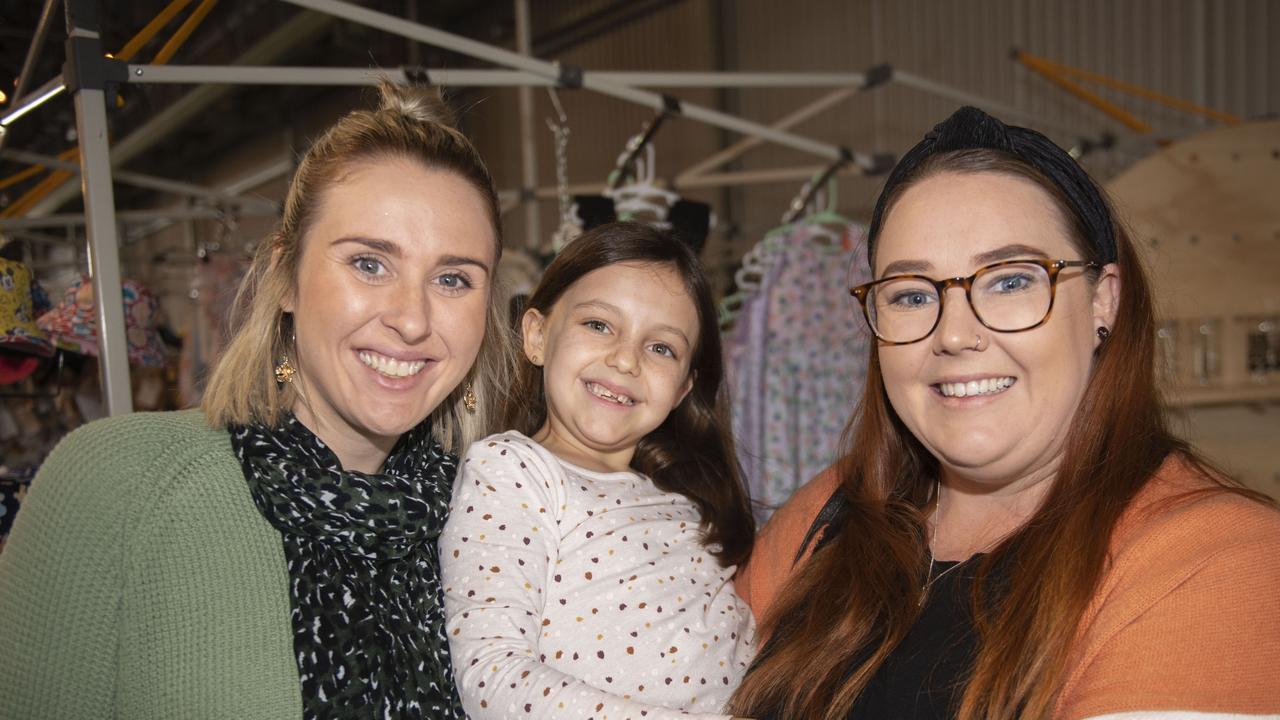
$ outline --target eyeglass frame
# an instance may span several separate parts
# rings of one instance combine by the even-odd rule
[[[858,299],[867,325],[879,340],[890,345],[907,345],[922,341],[931,336],[941,321],[945,307],[946,291],[958,285],[964,289],[966,300],[973,315],[984,327],[995,332],[1010,333],[1024,332],[1041,326],[1049,319],[1056,297],[1056,289],[1060,272],[1066,268],[1077,267],[1099,270],[1102,266],[1098,263],[1085,260],[1052,260],[1045,258],[1029,258],[1005,260],[983,266],[967,277],[959,276],[937,280],[920,274],[905,274],[889,276],[850,288],[849,293]],[[1050,293],[1049,304],[1042,318],[1035,324],[1015,330],[1002,330],[989,325],[973,305],[971,291],[974,280],[980,275],[1000,267],[1020,264],[1032,264],[1044,268],[1049,275]],[[881,336],[870,316],[867,304],[867,298],[874,287],[881,284],[902,279],[919,279],[932,285],[937,291],[939,305],[933,325],[924,335],[912,341],[892,341]]]

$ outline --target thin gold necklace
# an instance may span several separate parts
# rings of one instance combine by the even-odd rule
[[[952,571],[963,565],[967,561],[960,561],[951,567],[944,570],[935,577],[933,575],[935,560],[933,549],[936,539],[938,527],[941,519],[941,488],[939,479],[935,487],[935,518],[929,542],[929,551],[930,557],[928,569],[925,581],[921,587],[919,606],[923,607],[933,584]]]

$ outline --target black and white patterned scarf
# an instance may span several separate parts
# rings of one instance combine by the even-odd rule
[[[455,686],[444,627],[443,594],[436,541],[446,520],[457,458],[443,451],[426,422],[404,435],[386,460],[382,475],[343,470],[335,453],[291,414],[276,429],[255,425],[230,427],[232,443],[259,511],[281,533],[290,576],[295,655],[300,673],[305,718],[464,718]]]

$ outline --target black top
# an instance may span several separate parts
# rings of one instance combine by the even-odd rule
[[[964,562],[935,562],[931,573],[936,580],[931,587],[920,617],[870,680],[846,717],[850,720],[929,720],[955,717],[978,645],[972,618],[970,594],[981,555]],[[760,720],[782,720],[782,716],[772,711],[760,715]],[[866,660],[866,654],[858,654],[849,671]]]
[[[892,718],[906,720],[954,718],[970,674],[977,647],[970,595],[972,586],[980,561],[976,556],[965,562],[934,562],[932,575],[936,580],[931,587],[919,619],[870,680],[847,716],[851,720]]]

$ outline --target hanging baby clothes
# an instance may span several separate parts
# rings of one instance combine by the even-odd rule
[[[802,484],[832,464],[839,453],[842,432],[862,394],[867,365],[870,337],[849,287],[869,280],[864,227],[850,224],[834,244],[827,229],[811,224],[798,224],[773,234],[763,255],[759,288],[745,298],[726,346],[733,402],[733,424],[740,459],[761,522]]]

